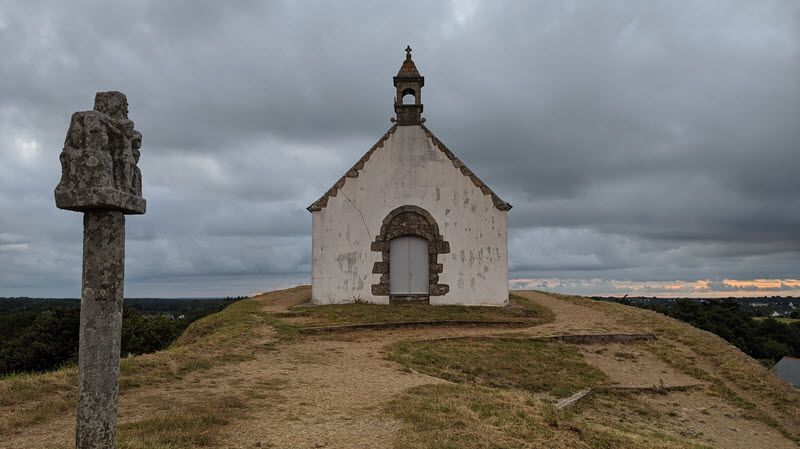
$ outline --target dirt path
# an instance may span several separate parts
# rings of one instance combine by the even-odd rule
[[[402,372],[393,364],[384,360],[381,349],[386,341],[381,339],[372,342],[354,342],[312,340],[290,346],[271,357],[262,358],[240,365],[237,375],[279,381],[282,385],[279,394],[283,397],[278,406],[257,410],[247,419],[239,421],[230,427],[222,439],[227,442],[223,447],[265,447],[310,448],[328,447],[345,448],[375,448],[375,441],[390,441],[400,425],[382,412],[383,405],[404,390],[421,384],[442,382],[434,378]]]
[[[550,309],[555,315],[555,321],[531,328],[526,329],[526,333],[537,335],[596,333],[628,333],[643,332],[642,329],[624,325],[619,323],[614,319],[599,311],[571,303],[543,293],[531,291],[519,291],[518,294]]]

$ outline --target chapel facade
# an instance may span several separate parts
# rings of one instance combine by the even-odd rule
[[[512,206],[502,200],[470,170],[424,125],[422,95],[424,81],[413,61],[409,46],[401,68],[393,80],[395,91],[393,126],[321,198],[308,207],[312,215],[312,301],[318,305],[355,302],[384,303],[422,301],[434,304],[503,305],[508,303],[507,213]]]

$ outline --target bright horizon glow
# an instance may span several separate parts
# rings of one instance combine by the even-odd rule
[[[584,296],[625,296],[710,298],[791,296],[800,297],[800,279],[718,279],[651,281],[609,280],[602,279],[530,278],[513,278],[509,279],[509,288],[513,290],[529,289]],[[253,296],[271,291],[311,284],[310,275],[252,275],[231,277],[211,276],[182,278],[168,281],[132,281],[126,284],[126,298],[200,298],[238,296]],[[26,296],[31,297],[80,297],[80,291],[76,287],[72,293],[64,293],[63,289],[40,289],[27,288],[0,290],[0,297]]]
[[[556,278],[536,279],[517,278],[509,280],[510,289],[536,289],[550,292],[588,296],[623,296],[672,297],[711,298],[740,297],[792,296],[800,296],[800,279],[724,279],[720,280],[706,279],[690,281],[686,280],[662,281],[639,281],[592,279],[560,279]]]

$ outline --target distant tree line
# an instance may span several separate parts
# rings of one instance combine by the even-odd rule
[[[0,375],[13,373],[46,371],[77,362],[80,314],[79,302],[66,300],[15,299],[11,300],[0,300]],[[121,347],[122,356],[153,352],[166,348],[194,321],[222,309],[232,302],[242,298],[227,298],[223,300],[198,300],[194,302],[187,300],[147,300],[143,307],[135,308],[127,305],[123,312]]]
[[[697,328],[711,332],[721,337],[755,359],[759,359],[767,365],[772,365],[786,355],[800,356],[800,322],[784,323],[772,318],[755,319],[735,301],[727,300],[711,300],[702,302],[686,299],[682,299],[669,306],[649,305],[645,307],[659,312],[690,324]]]

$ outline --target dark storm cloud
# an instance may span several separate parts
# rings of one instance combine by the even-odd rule
[[[717,279],[702,289],[719,287],[724,278],[799,278],[800,254],[800,56],[800,6],[794,1],[732,2],[427,2],[335,4],[319,2],[141,2],[110,5],[100,2],[19,2],[0,5],[0,269],[0,294],[78,295],[81,227],[78,215],[54,209],[52,191],[59,175],[58,155],[72,111],[90,109],[94,91],[116,89],[128,94],[132,118],[144,135],[142,167],[149,214],[128,219],[128,277],[130,294],[200,295],[257,291],[306,279],[310,268],[310,215],[304,210],[388,128],[393,91],[391,82],[409,42],[427,85],[422,94],[428,124],[451,149],[515,208],[509,213],[511,277],[574,279],[560,284],[564,290],[625,289],[611,280],[652,281]]]

